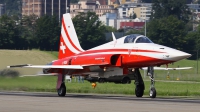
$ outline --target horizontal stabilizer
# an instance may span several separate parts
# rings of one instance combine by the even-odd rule
[[[83,67],[79,65],[36,65],[27,64],[23,65],[17,65],[7,66],[7,68],[21,67],[34,68],[57,68],[70,69],[83,69]]]
[[[21,65],[15,65],[7,66],[7,68],[8,68],[21,67],[30,66],[32,64],[25,64]]]

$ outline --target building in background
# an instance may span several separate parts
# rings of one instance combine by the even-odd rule
[[[132,17],[134,13],[136,14],[137,18],[146,20],[148,21],[150,17],[152,8],[152,4],[150,3],[127,3],[129,4],[124,4],[119,6],[118,9],[119,18],[130,18],[131,15]]]
[[[99,20],[103,22],[103,24],[107,25],[105,26],[110,26],[116,28],[117,28],[117,15],[118,17],[117,13],[106,13],[106,14],[100,17],[99,16]]]
[[[70,4],[70,13],[72,18],[76,16],[79,12],[89,12],[87,11],[95,12],[99,17],[105,14],[106,13],[117,13],[117,9],[113,7],[115,6],[111,5],[101,5],[99,1],[82,0],[81,0],[78,3]]]
[[[140,29],[142,29],[144,27],[145,21],[145,20],[137,18],[133,19],[129,19],[119,18],[118,17],[117,13],[106,13],[106,14],[100,17],[99,16],[99,20],[103,22],[106,26],[110,26],[116,28],[116,29],[125,28]]]
[[[120,0],[120,4],[133,3],[141,3],[141,0]]]
[[[30,15],[34,14],[38,16],[39,17],[43,16],[44,15],[57,15],[60,21],[60,18],[61,20],[63,14],[66,13],[67,0],[22,0],[22,16],[25,15]]]
[[[133,10],[137,17],[138,18],[145,20],[149,20],[151,15],[151,7],[135,7],[137,8],[133,8],[135,9]]]
[[[139,30],[143,28],[145,24],[145,21],[142,21],[137,18],[135,19],[133,20],[135,21],[128,21],[120,22],[120,29],[125,28],[129,28]]]
[[[6,9],[6,5],[2,4],[0,4],[0,15],[1,17],[4,13],[5,15]]]

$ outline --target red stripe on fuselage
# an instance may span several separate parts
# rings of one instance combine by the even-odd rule
[[[81,50],[79,50],[76,46],[75,44],[74,46],[74,43],[72,41],[66,28],[64,19],[63,18],[62,22],[64,30],[68,39],[70,43],[76,50],[81,52]]]

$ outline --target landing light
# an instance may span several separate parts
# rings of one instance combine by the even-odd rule
[[[103,70],[106,71],[106,67],[105,66]]]

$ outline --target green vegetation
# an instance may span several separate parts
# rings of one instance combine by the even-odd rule
[[[43,51],[50,54],[57,59],[58,57],[58,51]]]
[[[188,44],[190,44],[185,37],[188,31],[186,30],[185,30],[187,26],[186,25],[189,21],[189,16],[191,13],[187,5],[186,5],[184,0],[176,0],[172,1],[168,0],[154,0],[154,2],[152,6],[152,10],[155,12],[151,14],[151,20],[148,25],[148,29],[147,36],[153,40],[153,42],[163,45],[178,49],[183,50],[189,50],[184,46],[188,46]]]
[[[176,62],[172,64],[170,64],[167,66],[171,68],[186,67],[193,67],[193,68],[185,70],[168,70],[170,71],[162,70],[155,70],[154,72],[156,80],[161,80],[174,81],[178,80],[183,81],[200,81],[200,67],[199,65],[197,69],[197,61],[191,60],[182,60],[177,62]],[[145,79],[149,79],[146,75],[145,78]],[[164,65],[162,66],[160,67],[167,67]],[[143,74],[145,74],[142,71],[140,72]],[[199,60],[198,64],[200,62]],[[169,79],[166,78],[168,77]],[[169,74],[169,78],[168,76]]]
[[[16,70],[9,69],[5,69],[1,71],[0,72],[0,76],[3,77],[18,77],[20,75],[18,71]]]
[[[147,25],[147,36],[151,39],[156,43],[181,50],[189,53],[194,55],[189,59],[196,59],[196,55],[198,50],[199,50],[199,34],[200,30],[193,30],[192,25],[192,24],[196,24],[198,23],[194,23],[193,16],[194,16],[191,11],[186,4],[187,1],[185,0],[153,0],[152,9],[150,20]],[[192,31],[196,31],[191,33],[188,33]]]
[[[81,45],[83,49],[89,49],[105,43],[106,43],[105,32],[108,32],[115,31],[117,30],[113,28],[108,26],[103,25],[103,24],[99,19],[98,14],[97,16],[95,12],[90,12],[84,13],[86,12],[80,12],[78,15],[73,18],[73,22],[79,39]]]
[[[39,18],[35,15],[25,16],[23,16],[22,20],[17,16],[10,16],[4,15],[0,17],[0,45],[1,49],[15,49],[24,50],[31,49],[50,50],[48,51],[53,50],[57,51],[59,47],[58,48],[60,34],[61,30],[59,21],[56,18],[56,16],[44,16]]]
[[[4,78],[0,77],[0,90],[20,91],[43,92],[56,92],[56,88],[55,90],[56,85],[57,77],[53,76],[42,76],[40,77],[32,77]],[[135,87],[134,83],[128,84],[124,84],[104,83],[97,83],[97,87],[94,89],[92,88],[91,83],[90,83],[86,81],[83,83],[79,83],[72,80],[72,83],[66,82],[67,92],[70,93],[88,93],[107,94],[118,94],[135,95],[134,91]],[[158,95],[159,96],[200,96],[200,83],[188,82],[156,82],[156,87]],[[146,88],[145,91],[145,95],[148,95],[149,91],[150,81],[145,81]]]
[[[169,16],[173,16],[177,18],[179,20],[183,21],[187,23],[189,20],[190,19],[189,16],[191,13],[187,5],[185,4],[187,3],[186,0],[153,0],[152,9],[153,11],[151,15],[151,19],[159,19],[164,18]],[[166,24],[167,26],[167,23]]]
[[[34,47],[41,49],[40,50],[50,51],[53,50],[58,51],[59,42],[60,38],[59,38],[61,33],[61,29],[60,24],[56,16],[55,15],[51,17],[46,15],[47,16],[40,17],[40,18],[36,20],[35,27],[35,34],[33,38],[34,40],[32,41],[35,41],[37,46]],[[34,32],[34,29],[33,30]]]
[[[143,3],[152,3],[152,0],[142,0]]]
[[[162,45],[169,46],[173,48],[176,48],[182,50],[184,49],[184,45],[187,45],[187,41],[185,41],[184,36],[185,34],[186,36],[185,28],[185,24],[184,22],[179,20],[174,16],[170,16],[163,18],[159,19],[155,19],[150,22],[147,35],[150,37],[153,42],[158,43]],[[181,43],[183,44],[180,44]]]
[[[53,60],[57,59],[57,57],[55,57],[50,54],[49,53],[37,50],[0,50],[0,71],[6,69],[6,66],[13,65],[26,64],[43,65],[44,65],[52,61]],[[28,75],[40,73],[42,72],[42,69],[30,68],[16,68],[12,70],[16,70],[22,75]]]
[[[38,49],[46,51],[58,51],[59,47],[59,43],[61,31],[61,24],[55,15],[51,16],[46,15],[39,18],[36,15],[24,16],[21,19],[19,16],[15,15],[12,16],[4,15],[0,17],[0,48],[3,49],[17,49],[21,50],[34,49]],[[81,13],[79,14],[75,17],[73,19],[74,26],[76,30],[80,43],[83,48],[84,49],[88,49],[94,47],[95,47],[106,42],[106,39],[104,33],[107,32],[116,31],[116,29],[109,26],[105,26],[100,20],[99,22],[98,16],[93,12],[88,12],[86,13]]]
[[[6,4],[6,14],[11,15],[17,15],[15,14],[22,15],[20,13],[21,7],[21,3],[19,2],[23,0],[0,0],[0,4]]]

